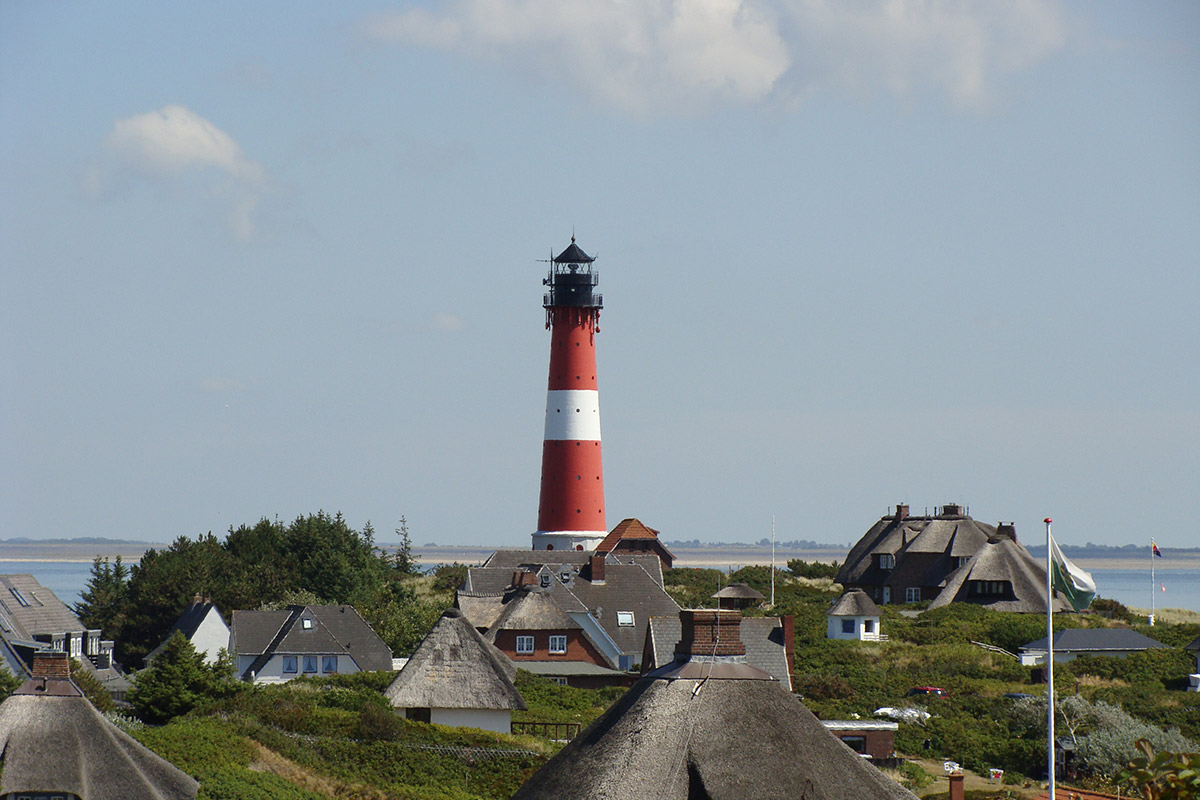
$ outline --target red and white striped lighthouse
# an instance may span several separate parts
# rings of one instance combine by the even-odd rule
[[[551,262],[544,301],[547,328],[552,332],[537,533],[533,533],[533,549],[593,550],[606,536],[598,390],[594,342],[603,298],[596,290],[599,274],[592,268],[593,260],[571,238],[571,244]]]

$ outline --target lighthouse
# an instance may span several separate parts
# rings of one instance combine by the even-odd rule
[[[532,535],[534,550],[564,549],[593,550],[606,536],[598,387],[596,372],[595,341],[603,298],[596,290],[599,275],[593,268],[594,260],[576,244],[573,235],[569,246],[551,261],[543,302],[546,328],[552,331],[537,531]]]

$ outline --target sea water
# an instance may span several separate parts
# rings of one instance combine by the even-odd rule
[[[79,595],[85,588],[91,573],[91,562],[49,561],[16,561],[0,559],[0,574],[30,573],[67,605],[73,607],[80,599]],[[1148,610],[1152,604],[1150,569],[1092,569],[1091,573],[1097,584],[1099,596],[1116,600],[1129,607]],[[1200,569],[1160,569],[1155,571],[1153,605],[1155,609],[1180,608],[1200,612]]]

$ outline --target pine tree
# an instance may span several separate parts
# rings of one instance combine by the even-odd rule
[[[114,563],[110,564],[108,558],[97,557],[93,560],[90,577],[78,603],[74,607],[75,613],[88,628],[101,630],[105,638],[119,640],[127,622],[129,606],[129,593],[128,589],[129,571],[118,554]]]
[[[138,673],[128,697],[138,717],[147,723],[162,724],[177,716],[184,714],[206,701],[226,696],[237,690],[237,684],[232,680],[229,660],[226,656],[213,665],[206,664],[203,654],[198,652],[183,634],[177,631],[154,660],[150,667]]]

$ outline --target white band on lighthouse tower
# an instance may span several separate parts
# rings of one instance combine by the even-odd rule
[[[550,390],[547,394],[547,403],[544,436],[545,441],[601,441],[601,432],[599,410],[599,393],[595,390]]]

